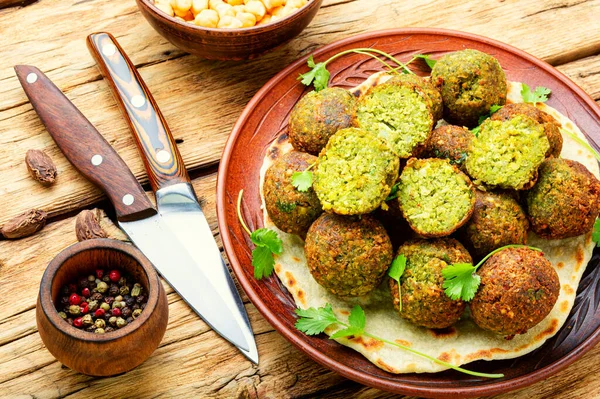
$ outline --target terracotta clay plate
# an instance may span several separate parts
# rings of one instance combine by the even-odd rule
[[[573,309],[562,329],[539,349],[527,355],[512,360],[480,361],[468,364],[468,369],[491,373],[505,373],[505,378],[498,380],[476,378],[453,371],[429,374],[391,374],[378,368],[358,353],[323,336],[309,337],[295,329],[294,301],[275,275],[259,281],[254,278],[251,257],[252,244],[236,218],[236,201],[239,191],[244,188],[243,214],[253,230],[262,227],[262,214],[259,195],[259,173],[266,147],[286,129],[289,113],[296,102],[309,90],[297,80],[298,75],[307,71],[306,57],[289,66],[269,81],[251,100],[237,122],[226,145],[219,170],[217,202],[219,225],[225,248],[236,276],[251,300],[266,319],[287,339],[317,362],[357,382],[388,391],[410,395],[445,398],[468,397],[497,394],[524,387],[548,377],[569,365],[600,341],[600,252],[596,251],[581,281]],[[430,54],[436,59],[448,52],[469,48],[477,49],[497,57],[509,80],[527,82],[531,87],[544,86],[552,89],[552,95],[548,103],[573,120],[594,144],[600,142],[600,110],[584,91],[551,66],[520,50],[500,42],[466,33],[436,29],[421,29],[417,28],[373,32],[353,37],[325,46],[314,53],[315,61],[322,61],[343,50],[358,47],[374,47],[392,54],[404,62],[415,54]],[[378,62],[362,55],[351,55],[340,58],[328,65],[331,75],[330,85],[348,88],[357,85],[374,72],[383,70]],[[414,72],[425,75],[430,72],[421,64],[422,69]]]

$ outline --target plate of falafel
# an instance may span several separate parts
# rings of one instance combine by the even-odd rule
[[[316,361],[356,381],[393,392],[423,396],[465,397],[495,394],[529,385],[567,366],[600,340],[599,271],[594,230],[600,203],[599,165],[591,145],[600,130],[600,112],[591,98],[554,68],[511,46],[466,33],[429,29],[403,29],[365,34],[326,46],[311,56],[321,62],[342,51],[361,49],[327,63],[329,84],[314,91],[298,82],[298,76],[306,73],[306,58],[295,62],[267,83],[245,108],[228,141],[219,172],[217,208],[224,245],[236,276],[257,308],[280,333]],[[282,250],[272,254],[274,275],[259,280],[254,277],[253,240],[241,229],[239,217],[245,219],[251,230],[266,229],[277,234]],[[330,317],[337,321],[317,330],[299,330],[298,316],[313,315],[312,323]],[[387,53],[401,66],[394,67],[364,52],[371,47]],[[480,376],[457,373],[458,365],[479,372]],[[244,201],[235,202],[243,189]]]

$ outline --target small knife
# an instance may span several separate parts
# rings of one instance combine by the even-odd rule
[[[111,146],[85,117],[43,73],[33,66],[18,65],[14,68],[22,86],[36,112],[63,153],[80,172],[105,192],[115,208],[119,225],[150,260],[163,276],[192,308],[205,320],[210,327],[236,346],[254,363],[258,363],[258,356],[252,331],[242,302],[218,250],[210,229],[200,209],[181,159],[172,140],[168,141],[156,134],[147,136],[152,144],[163,143],[161,149],[169,152],[170,163],[146,160],[155,163],[158,174],[151,177],[157,195],[158,213],[147,197],[145,192],[124,162]],[[197,252],[190,253],[175,231],[182,227],[191,235]],[[162,116],[152,111],[153,100],[149,97],[144,97],[144,105],[138,108],[143,115],[157,115],[162,121]],[[142,127],[153,125],[142,119]],[[140,103],[135,98],[130,106]],[[169,164],[168,170],[161,166]]]

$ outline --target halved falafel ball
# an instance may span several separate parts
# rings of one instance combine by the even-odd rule
[[[465,165],[468,173],[476,183],[483,183],[489,186],[507,189],[523,190],[532,187],[537,179],[539,167],[544,160],[550,145],[542,125],[525,115],[516,115],[507,120],[485,120],[481,125],[480,131],[477,137],[473,138]]]
[[[453,300],[446,295],[443,287],[444,279],[442,272],[444,268],[454,263],[472,263],[471,257],[466,249],[456,239],[446,238],[445,239],[423,240],[414,240],[407,242],[398,249],[398,255],[404,255],[407,260],[405,270],[401,278],[402,309],[399,314],[403,318],[419,326],[436,329],[449,327],[458,321],[466,307],[466,303],[461,300]],[[399,311],[400,298],[398,290],[398,283],[392,279],[388,279],[395,309]]]
[[[392,187],[398,176],[399,159],[385,140],[372,133],[362,129],[354,128],[347,128],[339,131],[331,137],[327,145],[320,153],[314,175],[314,189],[325,211],[330,211],[345,215],[353,215],[369,213],[377,209],[390,193]]]
[[[543,253],[527,248],[507,248],[495,254],[487,260],[477,273],[481,278],[480,286],[470,305],[473,320],[481,328],[510,338],[516,334],[523,334],[543,320],[550,312],[557,301],[560,289],[559,277],[550,262],[544,257]]]
[[[446,159],[420,159],[410,158],[400,177],[400,184],[398,188],[400,209],[413,230],[424,237],[440,237],[449,235],[465,224],[472,214],[475,203],[475,191],[468,177]]]
[[[577,236],[587,233],[592,229],[599,212],[600,200],[600,182],[585,166],[576,161],[557,158],[548,158],[541,166],[539,170],[539,180],[533,188],[525,192],[525,197],[527,212],[533,231],[541,237],[551,239],[559,239]]]
[[[413,83],[398,81],[394,82],[387,82],[370,88],[358,101],[356,117],[358,126],[370,131],[387,140],[400,158],[408,158],[412,156],[418,156],[424,149],[433,127],[433,118],[429,98],[420,87]]]
[[[367,294],[380,284],[392,260],[393,251],[391,242],[383,226],[373,216],[351,217],[324,213],[313,223],[308,232],[304,246],[309,271],[318,283],[334,294],[340,296],[361,296]]]
[[[480,116],[488,113],[492,105],[504,105],[507,97],[507,83],[505,74],[497,60],[490,55],[473,49],[468,49],[447,54],[438,60],[432,69],[431,82],[441,92],[444,108],[444,119],[452,124],[470,127],[476,127]]]
[[[441,94],[429,79],[424,78],[415,74],[399,74],[401,75],[396,75],[387,82],[389,83],[402,82],[406,82],[414,84],[421,88],[423,92],[429,100],[429,105],[432,113],[434,124],[440,119],[442,118],[443,106]]]
[[[341,88],[332,87],[317,91],[312,91],[308,93],[299,100],[291,111],[288,132],[291,143],[295,149],[317,155],[326,144],[330,137],[339,130],[351,126],[355,115],[356,105],[356,99],[352,94]]]
[[[476,258],[482,258],[492,251],[503,246],[511,244],[526,244],[529,223],[525,213],[515,198],[507,193],[484,192],[477,190],[475,208],[472,216],[461,232],[465,244]]]
[[[467,158],[470,144],[474,137],[474,133],[463,127],[452,125],[445,125],[434,129],[429,140],[427,145],[426,156],[434,158],[449,159],[451,163],[462,167]]]
[[[507,104],[491,116],[491,120],[508,120],[517,115],[524,115],[529,117],[542,125],[549,142],[550,147],[545,156],[558,158],[562,150],[563,140],[560,130],[560,124],[555,118],[531,104],[527,103],[513,103],[511,104]]]

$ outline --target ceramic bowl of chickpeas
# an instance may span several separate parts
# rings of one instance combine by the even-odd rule
[[[287,42],[300,33],[313,19],[324,0],[136,0],[143,15],[157,32],[183,51],[208,59],[227,60],[241,60],[255,58]]]

